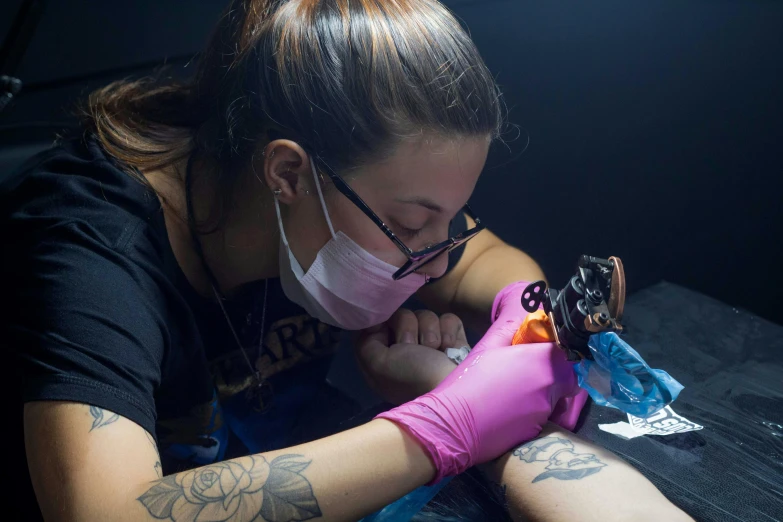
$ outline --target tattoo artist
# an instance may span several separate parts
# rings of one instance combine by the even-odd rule
[[[550,343],[509,347],[511,336],[523,317],[519,301],[526,281],[544,278],[535,261],[487,231],[466,205],[502,125],[502,105],[493,77],[457,20],[436,0],[233,0],[225,12],[192,80],[182,83],[163,80],[120,81],[92,93],[85,106],[83,134],[63,141],[28,164],[12,192],[6,225],[15,239],[15,256],[5,261],[15,307],[2,322],[3,339],[16,350],[25,385],[24,431],[29,471],[43,517],[51,521],[133,520],[222,521],[356,520],[420,486],[489,461],[496,480],[505,484],[513,508],[547,521],[594,504],[623,506],[622,520],[682,515],[635,470],[613,458],[615,473],[595,473],[563,495],[555,480],[538,480],[524,467],[542,461],[515,447],[540,435],[568,439],[586,398],[562,352]],[[370,384],[398,406],[360,427],[292,447],[284,446],[294,413],[324,379],[327,358],[317,356],[337,329],[359,331],[356,355]],[[443,349],[467,345],[462,321],[487,333],[459,367],[446,356]],[[553,443],[561,457],[601,452],[569,441]],[[415,293],[434,312],[398,310]],[[635,485],[633,498],[624,487],[629,480]]]

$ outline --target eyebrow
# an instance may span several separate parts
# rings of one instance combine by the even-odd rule
[[[429,199],[422,197],[414,197],[407,199],[396,199],[396,201],[401,203],[408,204],[413,204],[418,205],[433,211],[437,213],[443,213],[443,208],[439,205]]]

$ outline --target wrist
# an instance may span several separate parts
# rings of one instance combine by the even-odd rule
[[[428,458],[434,473],[427,485],[435,484],[445,477],[459,474],[474,464],[473,457],[477,450],[471,446],[474,441],[466,440],[466,432],[463,419],[444,408],[442,399],[430,393],[378,415],[375,419],[385,419],[392,422],[423,451]]]
[[[392,437],[396,439],[403,452],[404,458],[407,460],[410,477],[414,479],[417,485],[422,485],[431,482],[435,477],[437,473],[437,468],[431,456],[418,439],[406,430],[404,425],[393,420],[377,417],[370,422],[371,425],[377,425],[379,429],[390,433]]]

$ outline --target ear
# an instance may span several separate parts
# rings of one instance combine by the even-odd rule
[[[297,143],[289,140],[274,140],[264,148],[263,157],[263,164],[264,180],[266,184],[273,193],[279,190],[280,192],[277,198],[281,203],[290,204],[299,198],[304,197],[307,192],[314,187],[309,156]]]

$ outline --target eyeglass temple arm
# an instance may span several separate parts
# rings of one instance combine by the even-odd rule
[[[326,174],[333,182],[338,190],[349,199],[378,226],[390,240],[392,240],[397,246],[408,258],[412,255],[413,251],[408,248],[383,221],[340,176],[326,169]]]

